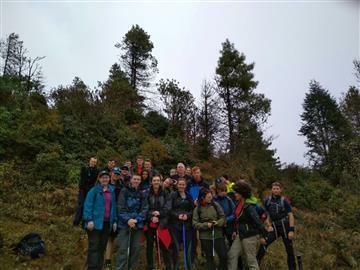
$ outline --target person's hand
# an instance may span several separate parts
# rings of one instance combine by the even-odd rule
[[[183,219],[185,222],[188,218],[189,217],[185,214],[183,214]]]
[[[183,220],[183,214],[180,214],[178,217],[179,220]]]
[[[158,223],[159,221],[158,217],[152,217],[152,219],[151,219],[153,223]]]
[[[214,223],[208,222],[207,224],[209,228],[212,228],[213,224]]]
[[[94,224],[91,220],[89,223],[88,221],[87,228],[88,231],[93,231],[94,227]]]
[[[156,216],[160,216],[160,212],[159,211],[155,211],[151,213],[153,214],[151,215]]]
[[[199,206],[198,205],[198,200],[197,198],[194,202],[195,207]]]
[[[266,239],[262,237],[261,239],[260,237],[260,241],[261,245],[266,245]]]
[[[117,224],[115,222],[112,227],[114,232],[115,232],[117,228]]]
[[[269,226],[265,229],[269,232],[273,232],[274,230],[275,229],[271,226]]]
[[[235,240],[237,235],[236,232],[233,232],[231,239],[234,241]]]
[[[290,231],[288,234],[288,238],[289,240],[293,240],[294,238],[294,232]]]
[[[215,226],[219,223],[217,221],[212,221],[213,226]]]
[[[134,228],[136,224],[137,221],[134,219],[129,219],[128,222],[127,222],[130,228]]]

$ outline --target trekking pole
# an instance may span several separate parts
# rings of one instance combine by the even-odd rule
[[[127,254],[127,269],[130,270],[130,252],[131,236],[132,229],[130,226],[129,231],[128,241]]]
[[[186,234],[185,223],[183,223],[182,228],[183,243],[184,247],[184,269],[186,270]]]
[[[158,230],[156,230],[157,245],[158,261],[158,269],[161,269],[161,258],[160,247],[160,243],[159,239]]]
[[[215,255],[215,229],[214,224],[213,222],[212,231],[212,254],[214,258]]]

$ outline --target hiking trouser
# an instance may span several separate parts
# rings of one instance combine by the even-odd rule
[[[78,226],[80,223],[82,219],[83,215],[83,211],[84,203],[86,198],[87,192],[86,192],[83,190],[79,190],[78,198],[77,202],[77,206],[74,218],[73,223],[74,226]]]
[[[109,235],[109,222],[104,222],[102,230],[95,230],[91,231],[87,230],[88,240],[88,244],[87,267],[88,270],[101,270],[103,266],[104,254],[106,247]]]
[[[214,260],[213,251],[213,240],[204,239],[200,239],[201,243],[201,249],[204,253],[206,258],[206,269],[209,270],[213,270],[217,269],[222,270],[227,270],[227,254],[226,250],[225,239],[223,238],[218,238],[214,240],[214,247],[215,251],[219,258],[219,266],[220,267],[216,268]]]
[[[286,250],[287,255],[287,259],[288,269],[291,270],[295,270],[296,268],[295,255],[294,256],[293,241],[289,239],[288,238],[288,230],[287,226],[282,226],[280,227],[276,226],[272,232],[268,233],[268,237],[267,241],[266,246],[261,245],[259,249],[257,254],[257,258],[259,263],[259,265],[261,261],[266,252],[266,250],[270,244],[274,242],[278,237],[282,237],[283,242]]]
[[[140,248],[141,234],[142,230],[138,229],[131,229],[131,236],[129,242],[129,238],[130,228],[119,229],[118,235],[116,239],[117,248],[116,263],[116,270],[122,270],[133,269],[139,259],[140,253]],[[128,248],[130,249],[129,258],[128,257]],[[129,263],[129,266],[126,264]]]
[[[181,244],[183,241],[183,233],[182,228],[178,228],[174,226],[170,228],[170,231],[172,238],[173,243],[172,258],[175,270],[179,270],[179,252]],[[186,235],[185,241],[186,241],[186,269],[188,270],[192,270],[191,252],[192,232],[192,228],[185,227]],[[181,270],[184,267],[180,267]]]
[[[149,269],[155,269],[154,264],[154,251],[153,253],[154,243],[156,243],[156,248],[159,241],[160,248],[160,252],[162,256],[163,261],[165,265],[166,270],[171,270],[171,260],[169,252],[164,245],[161,240],[157,241],[157,238],[156,233],[157,229],[155,228],[151,228],[149,225],[148,228],[146,232],[145,231],[146,241],[146,247],[147,267]],[[156,254],[156,258],[158,258],[158,248],[155,253]]]
[[[258,240],[258,236],[254,236],[243,239],[240,239],[239,235],[237,235],[228,253],[228,270],[238,270],[238,260],[240,256],[244,259],[243,264],[247,266],[247,269],[252,270],[259,270],[259,266],[256,257],[257,248]]]

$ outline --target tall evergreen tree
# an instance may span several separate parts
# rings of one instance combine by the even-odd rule
[[[152,55],[152,51],[154,47],[149,34],[142,29],[139,25],[135,25],[127,32],[121,43],[117,43],[115,46],[123,51],[123,53],[121,56],[121,63],[125,73],[130,82],[131,86],[138,91],[142,88],[147,88],[154,74],[158,72],[157,67],[157,62],[156,58]]]
[[[246,58],[243,53],[240,54],[228,39],[222,45],[222,49],[220,52],[220,56],[216,70],[217,92],[222,101],[222,110],[225,115],[226,121],[226,127],[228,131],[230,153],[234,153],[237,147],[237,142],[241,141],[249,129],[254,126],[259,127],[266,121],[270,111],[270,100],[266,98],[263,94],[259,94],[254,92],[258,84],[254,79],[254,75],[252,72],[254,68],[254,63],[248,64],[245,62]]]
[[[306,144],[309,149],[307,153],[311,162],[322,172],[335,183],[339,183],[344,165],[347,161],[347,157],[344,151],[344,146],[351,137],[351,132],[348,123],[342,114],[336,101],[317,81],[310,81],[310,91],[306,95],[303,105],[304,111],[301,116],[302,121],[302,125],[299,132],[306,137]]]

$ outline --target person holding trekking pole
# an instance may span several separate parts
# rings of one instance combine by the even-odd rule
[[[169,226],[173,242],[173,257],[174,269],[177,270],[179,269],[179,253],[181,242],[183,242],[184,246],[184,268],[188,270],[192,270],[191,252],[192,230],[192,216],[194,207],[194,203],[189,193],[186,192],[186,182],[185,178],[179,178],[177,181],[177,191],[175,191],[171,194],[170,199],[171,205]]]
[[[281,237],[283,241],[287,254],[287,262],[289,270],[296,270],[296,265],[294,253],[293,242],[295,228],[294,225],[295,222],[290,203],[281,195],[283,187],[280,182],[274,182],[271,189],[272,193],[271,196],[266,199],[264,203],[264,206],[270,218],[272,226],[269,227],[268,232],[268,239],[266,245],[260,246],[257,256],[259,264],[265,254],[267,247],[272,243],[278,238]]]
[[[138,189],[141,181],[141,176],[135,173],[131,178],[129,186],[122,189],[120,193],[117,205],[118,213],[118,225],[119,231],[116,239],[117,245],[116,266],[116,270],[132,269],[139,259],[140,253],[140,246],[142,230],[147,217],[148,205],[146,195]]]
[[[171,262],[168,248],[171,240],[168,230],[165,236],[162,231],[167,230],[168,216],[170,209],[171,205],[168,194],[162,187],[162,183],[158,174],[152,177],[150,189],[147,198],[149,209],[147,217],[147,225],[145,230],[146,242],[147,269],[151,270],[155,269],[154,265],[154,261],[153,250],[155,239],[156,238],[157,251],[158,263],[161,264],[161,253],[163,254],[163,258],[165,265],[166,270],[171,270]],[[168,243],[167,247],[166,247],[165,243]],[[166,239],[162,238],[165,237]]]
[[[87,269],[101,270],[103,267],[104,254],[110,231],[116,231],[117,227],[116,202],[114,188],[109,185],[110,179],[109,173],[106,171],[101,171],[98,176],[99,184],[90,189],[87,195],[84,206],[83,218],[85,223],[85,228],[88,235],[88,242]]]
[[[242,262],[246,264],[247,269],[254,270],[259,270],[259,267],[256,256],[259,234],[260,236],[260,242],[265,245],[267,232],[262,222],[256,209],[256,204],[253,199],[250,186],[245,180],[240,180],[234,185],[235,198],[237,202],[235,210],[236,219],[235,228],[233,235],[233,242],[228,253],[228,270],[238,270],[238,260],[240,256],[245,260]]]
[[[201,188],[198,197],[198,205],[193,212],[193,225],[199,232],[199,236],[201,243],[201,248],[206,258],[206,270],[213,270],[217,269],[221,270],[227,270],[227,258],[225,241],[223,233],[223,226],[225,223],[225,216],[223,210],[219,204],[213,201],[213,197],[211,191],[206,188]],[[215,250],[219,257],[219,266],[216,268],[214,261]]]

